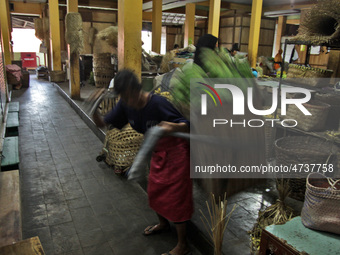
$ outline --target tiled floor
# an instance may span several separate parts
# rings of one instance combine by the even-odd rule
[[[159,236],[146,237],[141,234],[146,225],[157,222],[156,216],[148,206],[146,193],[139,185],[116,176],[108,166],[95,160],[102,148],[102,143],[81,118],[57,91],[64,91],[64,97],[68,92],[67,84],[53,85],[47,81],[39,80],[31,74],[30,88],[12,92],[12,100],[20,102],[20,125],[19,132],[20,166],[23,221],[23,238],[39,235],[47,255],[60,254],[130,255],[135,254],[143,254],[147,255],[160,254],[172,248],[176,243],[175,231]],[[238,205],[232,217],[224,237],[223,250],[224,254],[250,254],[250,240],[248,232],[256,221],[258,210],[275,201],[273,184],[267,183],[258,187],[241,192],[227,199],[229,208],[234,204]],[[201,220],[199,209],[206,211],[205,202],[208,198],[199,188],[195,187],[195,212],[189,230],[194,255],[207,254],[207,236]],[[88,96],[95,88],[87,85],[82,90],[82,97]],[[82,107],[82,101],[70,101],[77,107]],[[203,248],[200,253],[195,247]]]
[[[148,224],[156,222],[156,216],[148,206],[146,192],[138,185],[116,176],[110,168],[103,163],[97,163],[96,158],[102,148],[102,143],[84,123],[84,122],[59,94],[56,88],[49,82],[37,80],[32,74],[30,88],[12,92],[12,100],[20,102],[20,120],[19,137],[23,238],[27,238],[38,235],[47,255],[60,254],[90,254],[99,255],[160,254],[172,248],[176,243],[176,236],[174,232],[160,236],[144,237],[141,232]]]

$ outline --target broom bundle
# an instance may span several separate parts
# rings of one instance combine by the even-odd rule
[[[116,26],[111,26],[107,28],[102,30],[97,34],[97,38],[106,42],[111,46],[115,48],[118,46],[118,27]]]
[[[221,255],[222,251],[223,237],[229,221],[231,216],[233,212],[236,208],[236,205],[234,205],[231,211],[227,214],[227,204],[226,195],[225,193],[222,202],[220,196],[217,202],[213,193],[211,193],[211,208],[206,200],[207,211],[209,215],[206,217],[200,208],[200,211],[202,215],[201,219],[213,243],[214,247],[214,255]]]
[[[66,41],[70,46],[70,52],[73,53],[80,53],[83,49],[84,47],[83,36],[82,19],[80,13],[72,13],[74,12],[66,14],[66,20],[65,18],[66,28],[65,37]]]
[[[41,18],[35,18],[34,21],[35,31],[35,35],[38,39],[43,40],[44,40],[44,36],[43,23],[43,19]]]
[[[279,197],[275,203],[264,210],[259,212],[259,216],[253,228],[250,232],[252,244],[252,251],[254,252],[259,249],[261,238],[262,230],[266,227],[270,225],[275,224],[273,225],[283,224],[293,218],[293,209],[285,204],[284,200],[289,196],[290,192],[289,180],[284,180],[282,179],[280,180],[276,179]]]
[[[340,39],[340,2],[337,0],[319,0],[315,6],[307,13],[302,22],[299,29],[299,34],[293,39],[298,40],[302,40],[309,41],[314,44],[319,44],[326,43],[332,40]]]

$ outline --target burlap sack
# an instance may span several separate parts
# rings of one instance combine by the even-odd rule
[[[340,180],[335,180],[328,178],[323,175],[319,173],[311,173],[307,178],[306,188],[305,199],[301,214],[301,219],[304,226],[311,229],[329,232],[337,234],[340,234]]]

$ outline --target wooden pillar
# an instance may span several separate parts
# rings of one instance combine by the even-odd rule
[[[162,0],[153,0],[152,15],[152,51],[157,52],[155,53],[160,53],[161,47],[161,43],[162,23]]]
[[[141,77],[141,65],[142,43],[141,37],[142,23],[142,8],[143,0],[118,0],[118,66],[119,69],[128,68],[132,70],[136,73],[137,77]]]
[[[249,38],[248,49],[248,56],[251,67],[256,68],[258,50],[260,31],[261,21],[263,0],[253,0],[252,3],[251,21],[250,28]]]
[[[69,87],[70,95],[72,99],[80,99],[80,80],[79,59],[79,55],[77,52],[73,53],[70,52],[70,48],[69,44],[67,48],[68,52],[68,55],[70,72]],[[78,0],[67,0],[67,13],[74,12],[78,12]]]
[[[8,7],[9,1],[5,0],[0,0],[0,23],[1,29],[2,41],[4,56],[4,64],[7,65],[11,64],[12,60],[11,49],[11,43],[10,45],[11,37],[11,32],[10,28],[11,26],[9,22],[9,17],[10,15]]]
[[[59,11],[58,0],[49,0],[49,11],[50,33],[51,54],[52,60],[52,70],[55,71],[61,71],[61,63],[60,34],[59,13]]]
[[[286,28],[287,17],[285,16],[279,16],[278,20],[277,31],[276,39],[275,50],[275,55],[278,52],[281,47],[281,39],[285,32]]]
[[[185,21],[184,38],[184,47],[187,47],[190,43],[193,44],[194,44],[195,26],[195,9],[196,7],[194,3],[190,3],[186,4],[186,17]]]
[[[221,4],[221,0],[210,0],[209,11],[208,31],[209,34],[211,34],[216,37],[219,37],[219,28],[220,14]]]

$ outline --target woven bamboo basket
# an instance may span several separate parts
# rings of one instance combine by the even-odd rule
[[[104,88],[108,88],[110,82],[114,76],[114,65],[111,64],[111,54],[109,53],[97,53],[93,54],[93,71],[95,83],[96,88],[97,87]]]
[[[311,168],[312,164],[317,164],[313,172],[317,171],[318,164],[333,164],[335,172],[339,163],[338,157],[339,155],[339,149],[332,143],[325,140],[309,136],[292,136],[290,137],[284,137],[275,141],[276,165],[279,166],[296,166],[297,171],[292,171],[284,175],[283,177],[288,178],[291,191],[290,197],[302,201],[304,200],[306,185],[306,178]]]
[[[112,129],[107,131],[105,140],[104,144],[108,152],[105,160],[108,165],[113,166],[118,169],[125,171],[131,166],[136,155],[143,141],[144,136],[132,129],[132,128],[129,124],[121,130],[117,129]]]
[[[330,105],[316,100],[312,100],[302,105],[313,115],[306,115],[298,108],[294,105],[289,105],[285,119],[295,119],[298,123],[296,127],[302,130],[307,131],[319,131],[324,129],[330,107]]]

